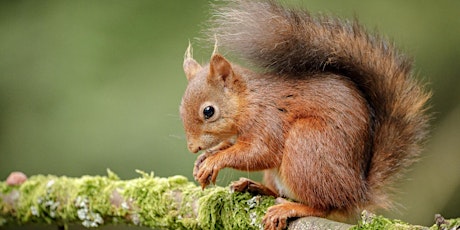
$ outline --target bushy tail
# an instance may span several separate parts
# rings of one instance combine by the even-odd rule
[[[215,11],[210,23],[215,26],[208,31],[212,37],[216,36],[219,46],[270,73],[288,75],[297,75],[313,72],[331,72],[343,75],[355,82],[366,97],[374,112],[374,127],[373,154],[367,178],[372,197],[369,199],[381,207],[388,203],[384,192],[400,174],[400,172],[416,160],[427,135],[429,118],[426,114],[426,104],[431,95],[413,78],[411,60],[402,55],[389,43],[377,36],[367,33],[365,29],[355,21],[345,21],[334,17],[322,16],[314,17],[306,11],[287,9],[272,1],[258,0],[227,0],[224,4],[215,6]]]

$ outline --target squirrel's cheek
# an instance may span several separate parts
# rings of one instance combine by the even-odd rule
[[[209,134],[203,134],[205,135],[201,135],[200,140],[203,147],[203,150],[207,150],[218,144],[220,142],[216,136]]]

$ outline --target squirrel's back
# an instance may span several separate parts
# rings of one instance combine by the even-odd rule
[[[416,160],[427,137],[429,116],[425,113],[430,95],[414,77],[412,71],[412,62],[389,43],[378,36],[369,33],[355,21],[345,21],[334,17],[322,16],[314,17],[307,11],[287,9],[272,1],[258,0],[253,1],[237,0],[229,0],[223,5],[217,5],[211,23],[215,26],[208,29],[212,38],[216,37],[219,46],[237,55],[271,75],[295,76],[297,77],[310,74],[331,73],[344,76],[354,82],[365,98],[371,110],[372,128],[371,158],[366,180],[371,194],[370,203],[384,208],[389,205],[386,192],[401,173],[406,168]]]

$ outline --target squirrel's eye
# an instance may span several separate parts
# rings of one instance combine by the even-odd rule
[[[204,102],[200,107],[199,111],[198,109],[199,114],[198,114],[203,121],[208,122],[213,122],[219,119],[220,115],[220,112],[218,104],[211,102]]]
[[[204,117],[206,120],[210,118],[214,115],[215,111],[214,107],[212,106],[207,106],[203,109],[203,113]]]

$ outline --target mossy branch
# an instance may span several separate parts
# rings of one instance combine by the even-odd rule
[[[109,224],[122,224],[170,229],[262,229],[261,220],[268,207],[274,204],[274,198],[265,196],[254,196],[248,193],[232,193],[228,188],[218,187],[203,190],[182,176],[175,176],[167,178],[161,178],[142,172],[140,178],[129,180],[120,180],[117,175],[109,171],[107,176],[84,176],[80,178],[74,178],[38,175],[30,178],[19,186],[11,186],[4,182],[0,182],[0,226],[19,225],[31,223],[46,223],[65,227],[72,223],[79,223],[86,227],[96,227]],[[306,229],[310,228],[319,229],[347,229],[353,226],[318,218],[308,217],[291,222],[290,229]],[[370,226],[370,223],[377,222],[366,217],[361,221],[361,225],[352,227],[356,229],[360,227]],[[382,224],[396,223],[402,226],[402,222],[388,221]],[[416,227],[410,229],[422,229],[422,227]],[[373,218],[381,222],[380,218]]]

